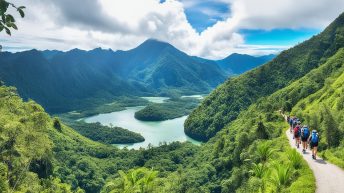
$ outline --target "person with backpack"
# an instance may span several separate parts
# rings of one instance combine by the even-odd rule
[[[293,120],[293,116],[292,118],[289,114],[287,117],[287,121],[290,126],[290,133],[292,133],[292,132],[293,126],[292,128]]]
[[[294,115],[290,120],[290,127],[291,125],[290,129],[291,133],[293,133],[293,129],[294,129],[296,125],[296,121],[297,119]],[[294,136],[293,134],[293,138],[294,140]]]
[[[300,127],[301,122],[297,122],[295,127],[294,130],[294,136],[297,148],[299,148],[301,133],[301,125]]]
[[[304,125],[301,129],[301,140],[303,149],[303,153],[305,153],[308,145],[308,140],[310,133],[309,129],[307,125]]]
[[[312,132],[310,136],[309,137],[308,141],[310,144],[310,146],[312,150],[312,157],[315,161],[316,159],[317,152],[319,140],[319,135],[317,131],[316,130],[312,130]]]

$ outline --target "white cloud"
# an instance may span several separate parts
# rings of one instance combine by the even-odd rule
[[[273,52],[286,47],[271,46],[245,45],[244,37],[237,32],[242,28],[251,29],[298,28],[324,28],[344,10],[344,0],[338,0],[228,0],[217,0],[228,4],[231,9],[229,18],[218,22],[201,33],[197,33],[188,22],[183,7],[195,5],[196,0],[189,0],[180,2],[176,0],[168,0],[161,4],[158,0],[49,0],[33,0],[29,1],[17,0],[13,3],[27,6],[26,13],[27,17],[18,20],[19,31],[14,33],[12,37],[0,34],[0,43],[13,49],[27,49],[27,48],[68,50],[77,47],[83,49],[91,49],[98,47],[127,50],[136,46],[147,38],[156,38],[170,43],[189,54],[210,58],[222,58],[233,52],[256,54],[264,54]]]

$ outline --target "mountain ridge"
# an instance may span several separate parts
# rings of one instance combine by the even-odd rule
[[[270,94],[278,89],[282,88],[290,82],[301,77],[313,69],[324,63],[330,57],[340,48],[344,46],[344,39],[341,39],[341,34],[344,33],[344,14],[341,14],[338,18],[329,25],[323,32],[318,35],[313,37],[306,41],[280,53],[276,58],[266,64],[247,72],[238,78],[231,78],[221,85],[205,99],[199,107],[192,112],[184,124],[186,134],[199,140],[207,141],[226,125],[236,119],[240,111],[245,110],[248,106],[256,101],[260,98]]]
[[[170,44],[160,41],[149,39],[144,42],[135,48],[125,51],[97,48],[88,51],[75,48],[69,51],[48,50],[40,51],[35,49],[16,53],[4,52],[0,53],[0,79],[10,86],[16,86],[20,95],[26,100],[30,98],[41,104],[51,113],[59,113],[99,105],[113,101],[116,97],[125,96],[170,95],[178,94],[183,95],[203,93],[209,92],[219,84],[223,82],[227,76],[223,70],[213,61],[195,58],[179,50]]]

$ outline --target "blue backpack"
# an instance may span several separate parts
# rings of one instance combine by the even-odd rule
[[[318,143],[319,139],[319,137],[317,133],[312,133],[311,142],[314,143]]]
[[[309,134],[309,129],[306,127],[303,128],[302,137],[307,138],[308,138],[310,133]]]

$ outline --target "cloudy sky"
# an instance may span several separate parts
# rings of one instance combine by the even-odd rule
[[[17,51],[35,48],[40,50],[47,49],[67,50],[77,48],[88,50],[99,47],[117,50],[125,50],[135,47],[148,38],[153,38],[168,42],[186,53],[212,59],[222,58],[234,52],[258,55],[275,53],[292,46],[320,32],[344,10],[344,0],[12,0],[8,0],[18,5],[26,6],[26,18],[17,20],[19,31],[13,32],[12,37],[2,34],[0,36],[0,43],[7,51]]]

